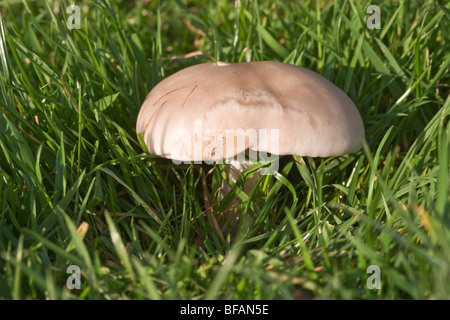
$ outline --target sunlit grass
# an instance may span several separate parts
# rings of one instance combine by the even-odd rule
[[[0,25],[0,297],[6,299],[284,299],[302,298],[335,299],[449,299],[450,295],[449,103],[448,92],[450,55],[448,46],[449,8],[431,1],[382,2],[381,29],[366,29],[367,7],[358,1],[325,2],[317,1],[194,1],[78,2],[81,10],[81,29],[66,29],[68,1],[11,1],[2,2]],[[281,157],[279,174],[261,177],[252,195],[242,195],[243,182],[256,170],[252,166],[234,186],[229,197],[221,200],[222,165],[178,168],[143,151],[134,130],[137,113],[147,93],[159,81],[183,67],[213,60],[233,62],[273,60],[304,66],[325,76],[348,94],[356,104],[364,120],[367,144],[355,154],[325,159],[290,156]],[[208,222],[206,214],[204,185],[211,195],[210,204],[218,220],[232,197],[241,195],[241,220],[235,235],[222,238]],[[69,265],[80,266],[82,289],[69,290],[66,285]],[[367,267],[377,265],[381,272],[381,289],[369,289]]]

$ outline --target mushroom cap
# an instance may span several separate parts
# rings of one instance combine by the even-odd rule
[[[141,134],[150,152],[163,157],[183,161],[200,161],[211,160],[215,161],[232,157],[247,149],[281,155],[290,154],[317,157],[338,156],[356,151],[361,148],[365,134],[362,119],[355,105],[347,95],[327,79],[316,73],[305,68],[278,62],[263,61],[243,63],[207,63],[191,66],[168,77],[156,85],[146,98],[140,110],[137,121],[137,132]],[[232,148],[226,132],[235,134]],[[236,143],[239,134],[244,134],[244,143]],[[252,132],[257,132],[257,140],[250,137]]]

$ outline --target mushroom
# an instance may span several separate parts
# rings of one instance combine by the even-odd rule
[[[234,182],[242,171],[250,164],[260,160],[271,164],[261,174],[272,174],[276,169],[278,156],[287,154],[316,157],[338,156],[356,151],[361,148],[365,135],[362,119],[355,105],[347,95],[328,80],[316,73],[301,67],[278,62],[262,61],[260,62],[236,63],[215,62],[195,65],[182,70],[168,77],[156,85],[146,98],[138,115],[136,128],[151,153],[170,159],[175,163],[225,162],[230,168],[227,173]],[[250,159],[245,156],[246,151]]]

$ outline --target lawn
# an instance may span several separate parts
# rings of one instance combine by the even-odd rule
[[[72,1],[31,1],[7,0],[0,5],[0,291],[1,299],[450,299],[450,227],[449,166],[450,134],[449,63],[450,5],[442,1],[283,1],[279,0],[193,1],[76,1],[79,11],[67,11]],[[136,117],[146,96],[157,83],[184,67],[211,61],[242,62],[263,60],[279,61],[311,69],[333,82],[353,100],[363,118],[367,142],[361,150],[341,157],[321,158],[282,156],[278,173],[260,177],[252,193],[242,193],[244,181],[254,174],[258,164],[245,171],[224,200],[218,191],[224,178],[224,164],[180,167],[145,151],[136,133]],[[222,237],[207,219],[210,213],[221,223],[223,214],[233,196],[239,196],[239,222],[234,233]],[[369,27],[375,13],[367,10],[372,3],[380,9],[380,29]]]

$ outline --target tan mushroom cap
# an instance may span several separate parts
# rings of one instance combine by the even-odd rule
[[[221,158],[227,158],[245,150],[235,148],[231,153],[226,151],[226,139],[216,140],[219,135],[226,137],[226,130],[254,130],[267,129],[268,136],[259,138],[258,144],[247,137],[245,147],[253,150],[271,152],[275,151],[280,155],[292,154],[304,156],[320,157],[337,156],[353,152],[361,148],[365,134],[362,119],[355,105],[347,95],[328,80],[316,73],[301,67],[277,62],[264,61],[244,63],[205,63],[186,68],[168,77],[155,86],[148,95],[142,106],[137,119],[137,133],[141,133],[150,153],[167,158],[184,161],[218,160],[217,155]],[[215,139],[214,143],[223,147],[223,152],[211,153],[205,152],[206,148],[211,148],[211,139]],[[279,143],[276,149],[272,148],[271,138],[272,129],[276,129],[279,135]],[[199,132],[217,133],[216,137],[199,136]],[[193,149],[201,140],[201,151]],[[259,144],[266,138],[266,146]]]

